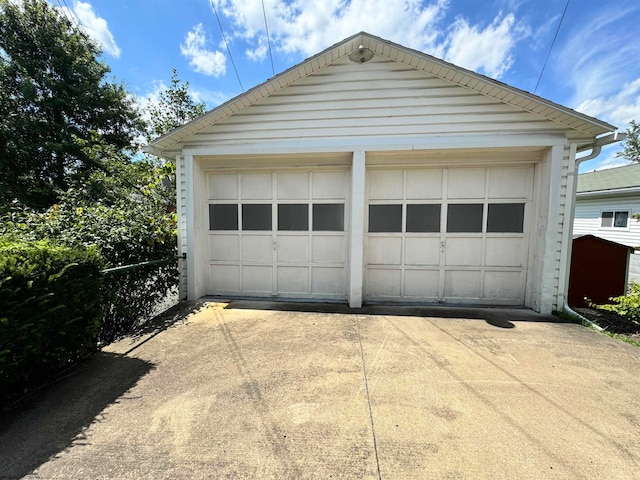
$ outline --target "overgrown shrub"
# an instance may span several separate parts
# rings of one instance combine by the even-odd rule
[[[79,247],[98,246],[105,263],[108,268],[173,258],[177,252],[176,231],[176,217],[171,204],[167,204],[166,182],[173,174],[173,167],[154,164],[149,161],[130,162],[111,153],[111,159],[103,163],[114,172],[106,171],[96,172],[59,195],[60,202],[43,211],[38,211],[15,204],[0,221],[0,234],[28,241],[51,239],[60,244]],[[149,318],[156,308],[179,283],[176,261],[169,263],[109,274],[105,276],[103,288],[104,306],[99,337],[100,344],[109,343],[127,333],[137,324]]]
[[[612,311],[636,323],[640,324],[640,284],[634,282],[630,286],[628,294],[623,296],[613,297],[610,300],[615,303],[611,304],[602,304],[604,305],[591,304],[592,307],[601,310]]]
[[[96,348],[101,312],[100,292],[104,263],[97,247],[79,248],[59,246],[46,241],[31,242],[0,240],[0,390],[6,394],[12,392],[22,392],[30,386],[43,381],[47,376],[69,364]]]
[[[136,268],[106,273],[102,288],[103,312],[99,338],[100,344],[107,344],[129,333],[138,325],[151,317],[157,310],[158,306],[164,301],[171,289],[177,285],[178,273],[176,260],[171,260],[158,264],[144,265]]]

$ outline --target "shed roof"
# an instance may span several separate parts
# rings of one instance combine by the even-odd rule
[[[149,149],[152,153],[159,155],[175,146],[185,139],[205,129],[302,79],[347,56],[361,45],[372,50],[374,54],[382,56],[479,93],[496,99],[507,104],[578,131],[589,137],[593,137],[617,130],[615,126],[488,77],[452,64],[422,52],[417,51],[364,32],[349,37],[219,106],[186,124],[150,142]]]
[[[640,187],[640,164],[633,164],[625,166],[581,174],[578,176],[577,193],[616,190]]]

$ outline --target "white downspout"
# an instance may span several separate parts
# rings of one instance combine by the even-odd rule
[[[561,268],[563,271],[560,276],[562,283],[561,293],[562,299],[562,311],[577,318],[581,319],[582,323],[590,326],[598,330],[603,330],[603,329],[573,310],[568,304],[568,288],[570,273],[570,266],[572,250],[572,236],[575,213],[575,202],[579,167],[582,162],[596,158],[601,152],[603,146],[622,141],[627,137],[626,133],[620,132],[612,132],[614,133],[597,138],[594,143],[580,149],[581,152],[591,149],[590,153],[579,158],[575,158],[576,148],[573,144],[571,148],[569,170],[568,175],[572,178],[567,183],[567,187],[564,218],[565,224],[570,226],[563,231],[563,250],[565,250],[562,260]]]

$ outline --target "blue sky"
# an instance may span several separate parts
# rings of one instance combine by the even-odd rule
[[[273,76],[265,29],[266,16],[274,68],[278,73],[331,45],[362,30],[406,46],[420,50],[533,93],[567,2],[563,0],[195,0],[48,0],[73,16],[102,47],[105,62],[110,65],[116,79],[124,82],[142,103],[155,100],[169,82],[173,68],[177,69],[181,80],[189,80],[192,94],[212,108]],[[631,119],[640,120],[640,3],[636,0],[571,0],[545,70],[535,94],[609,122],[624,130]],[[604,149],[599,157],[582,165],[581,172],[623,164],[615,155],[620,146]],[[232,58],[237,68],[242,88],[232,65]],[[231,55],[224,44],[222,31],[226,37]],[[218,13],[222,32],[214,11],[214,7]]]

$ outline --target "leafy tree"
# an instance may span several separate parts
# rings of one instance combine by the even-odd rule
[[[160,101],[156,104],[149,107],[149,117],[150,115],[148,134],[148,140],[164,134],[205,113],[206,109],[204,102],[196,102],[188,92],[189,84],[188,80],[184,82],[179,79],[177,70],[173,69],[170,86],[160,94]]]
[[[617,154],[617,155],[626,159],[627,160],[635,162],[640,162],[640,124],[633,120],[631,120],[630,124],[626,131],[627,137],[624,142],[623,150]]]
[[[0,209],[16,198],[26,205],[38,208],[50,207],[57,199],[57,192],[66,190],[72,178],[84,176],[97,168],[96,162],[87,152],[86,143],[94,145],[107,144],[120,148],[128,148],[142,127],[142,122],[131,98],[122,84],[110,82],[105,79],[110,70],[106,64],[98,59],[101,52],[99,47],[57,10],[52,7],[44,0],[26,0],[19,2],[0,0]]]

